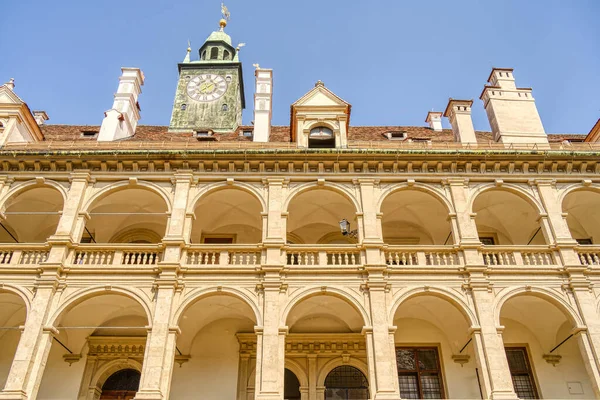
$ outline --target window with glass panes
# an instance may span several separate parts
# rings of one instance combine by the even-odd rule
[[[402,399],[439,399],[443,398],[443,385],[438,352],[437,347],[398,347],[396,350],[400,395]]]
[[[509,347],[505,349],[513,384],[515,392],[520,399],[536,399],[538,398],[529,361],[526,348],[522,347]]]

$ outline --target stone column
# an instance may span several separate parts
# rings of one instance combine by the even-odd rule
[[[173,179],[174,190],[173,201],[170,218],[168,219],[167,232],[163,240],[165,246],[163,262],[179,265],[182,247],[185,245],[185,234],[184,230],[186,226],[187,210],[188,201],[191,185],[193,181],[193,175],[191,171],[178,171]]]
[[[472,211],[468,203],[468,181],[462,178],[449,178],[447,181],[447,189],[449,189],[455,211],[455,215],[451,215],[453,229],[458,229],[454,233],[455,241],[459,243],[463,251],[466,264],[481,264],[482,262],[479,252],[480,244],[477,228]]]
[[[259,400],[270,399],[283,399],[283,382],[285,363],[285,341],[288,327],[280,326],[280,297],[286,288],[281,281],[281,272],[284,267],[282,252],[286,236],[284,214],[282,208],[284,198],[285,180],[281,178],[269,178],[263,181],[267,188],[266,232],[264,243],[266,253],[260,271],[262,275],[261,282],[259,286],[261,299],[263,320],[261,326],[257,326],[255,331],[257,335],[257,351],[256,370],[255,399]]]
[[[175,279],[172,275],[170,279],[163,276],[157,284],[152,327],[148,335],[144,357],[139,390],[135,396],[135,400],[164,400],[169,399],[169,393],[175,354],[176,339],[179,329],[169,326],[176,292],[179,288]]]
[[[578,310],[584,326],[575,326],[573,333],[579,333],[579,348],[591,383],[594,389],[596,398],[600,398],[600,320],[597,310],[597,302],[593,292],[591,284],[585,275],[587,267],[583,266],[569,266],[565,268],[569,274],[569,286],[571,290],[571,294]]]
[[[280,328],[279,322],[281,285],[276,282],[265,282],[262,289],[263,303],[263,326],[256,329],[257,339],[257,351],[255,397],[256,400],[281,400],[283,397],[283,381],[285,365],[285,341],[287,333],[287,327]]]
[[[539,179],[534,182],[537,184],[537,191],[546,211],[547,215],[543,220],[548,226],[546,229],[550,231],[555,241],[564,265],[581,265],[575,249],[577,242],[573,239],[565,219],[564,220],[562,209],[562,204],[559,203],[558,196],[554,181],[546,179]]]
[[[370,384],[370,390],[374,399],[400,399],[398,384],[398,376],[395,352],[394,347],[390,345],[390,324],[388,320],[388,308],[386,300],[386,288],[387,284],[381,280],[377,282],[372,281],[371,273],[370,272],[368,287],[371,319],[372,327],[365,327],[362,331],[366,334],[367,346],[367,356],[369,360],[370,374],[371,379]]]
[[[483,274],[486,268],[467,267],[467,271],[471,274],[470,283],[471,295],[480,326],[479,330],[474,330],[474,343],[478,366],[480,367],[482,376],[487,375],[481,379],[482,390],[484,398],[495,399],[517,399],[513,386],[501,332],[496,324],[493,307],[494,303],[494,296]]]
[[[308,364],[308,379],[309,383],[308,392],[308,399],[313,400],[317,400],[317,381],[318,377],[317,364],[317,354],[307,354]]]
[[[22,332],[4,389],[0,394],[0,399],[15,400],[35,399],[37,394],[52,342],[53,334],[57,332],[54,328],[45,326],[57,285],[55,277],[42,278],[42,282],[38,286]]]

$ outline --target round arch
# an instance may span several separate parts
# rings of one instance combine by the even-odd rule
[[[363,373],[370,387],[371,387],[371,383],[369,379],[368,366],[363,362],[353,357],[348,360],[348,362],[344,362],[343,357],[338,357],[331,360],[324,365],[321,369],[318,374],[317,381],[317,387],[324,387],[326,378],[331,371],[337,367],[342,366],[351,366],[356,368]]]
[[[394,295],[388,321],[394,321],[394,318],[399,308],[404,302],[413,297],[429,295],[437,297],[450,303],[455,306],[460,313],[464,316],[472,328],[480,326],[476,315],[466,302],[456,294],[447,289],[439,287],[413,287],[401,291]]]
[[[107,186],[103,188],[89,198],[84,204],[80,212],[89,212],[90,208],[97,202],[112,194],[129,189],[140,189],[149,191],[156,194],[162,198],[167,208],[167,213],[171,214],[172,204],[169,194],[160,186],[152,182],[144,181],[139,181],[134,184],[129,181],[121,181]]]
[[[352,192],[345,187],[336,183],[330,182],[325,182],[322,186],[317,182],[308,182],[297,187],[290,191],[282,206],[282,212],[289,212],[289,205],[297,196],[308,191],[315,190],[329,190],[338,193],[351,202],[354,207],[356,212],[359,213],[363,211],[359,201]]]
[[[381,213],[381,208],[386,198],[400,191],[407,190],[416,190],[430,195],[438,200],[447,210],[449,215],[454,214],[455,210],[452,202],[441,193],[436,190],[433,186],[421,183],[408,184],[407,182],[392,185],[384,190],[381,194],[377,202],[376,208],[378,213]]]
[[[537,297],[547,301],[555,306],[565,314],[565,315],[575,327],[581,327],[585,325],[583,321],[577,312],[566,300],[556,293],[548,289],[539,287],[523,286],[517,287],[509,287],[500,291],[494,300],[493,306],[494,318],[497,325],[500,326],[500,318],[502,307],[508,300],[518,296],[529,295]]]
[[[13,294],[21,298],[25,305],[26,315],[27,316],[29,315],[31,308],[32,294],[25,289],[15,285],[9,284],[3,284],[0,288],[0,293],[4,292],[6,293]]]
[[[141,373],[142,373],[142,364],[134,359],[120,358],[121,359],[116,359],[109,362],[104,365],[96,372],[91,381],[90,386],[95,387],[99,391],[101,391],[102,387],[108,378],[117,372],[126,369],[133,369]]]
[[[285,358],[285,369],[289,370],[296,375],[300,383],[300,387],[308,387],[309,383],[308,378],[306,372],[299,363],[293,360]]]
[[[600,193],[600,184],[596,183],[591,184],[587,185],[579,183],[569,185],[559,192],[558,201],[562,208],[565,200],[568,195],[575,192],[582,191],[587,191],[596,193]]]
[[[473,212],[473,206],[478,196],[491,190],[501,190],[513,193],[518,196],[529,204],[541,215],[545,215],[546,211],[541,203],[529,193],[521,187],[515,184],[505,183],[498,187],[495,183],[487,183],[479,186],[472,192],[467,201],[467,209]]]
[[[198,192],[188,204],[187,211],[189,213],[194,213],[196,206],[203,198],[220,191],[230,189],[237,190],[241,190],[251,195],[259,201],[263,213],[266,212],[267,207],[266,202],[261,193],[256,188],[249,184],[244,182],[234,182],[232,185],[227,182],[221,182],[217,183],[206,185],[199,193]]]
[[[150,304],[150,299],[137,290],[119,286],[111,286],[109,290],[104,286],[97,286],[83,289],[77,291],[66,298],[48,320],[49,326],[54,326],[56,322],[64,313],[87,300],[94,297],[109,294],[124,295],[122,296],[128,297],[137,302],[143,309],[147,317],[148,325],[151,325],[153,319]]]
[[[331,287],[327,287],[325,290],[321,287],[313,287],[296,294],[293,298],[289,299],[281,316],[280,322],[284,327],[287,323],[288,315],[295,306],[305,300],[312,297],[322,295],[327,295],[336,297],[344,301],[353,307],[361,316],[365,326],[371,326],[369,315],[361,303],[350,293],[341,288]]]
[[[330,129],[335,133],[335,132],[339,132],[339,126],[334,125],[334,124],[329,121],[325,121],[315,120],[316,121],[310,121],[307,126],[306,124],[303,128],[303,132],[308,132],[313,128],[322,126],[326,127]]]
[[[256,301],[251,294],[246,291],[229,287],[222,287],[217,287],[203,288],[194,290],[187,295],[182,303],[179,305],[172,318],[173,325],[179,325],[180,318],[188,308],[200,300],[211,296],[222,295],[227,295],[238,299],[245,303],[253,310],[255,319],[258,326],[262,326],[262,316]]]
[[[44,188],[55,189],[62,195],[63,205],[67,198],[67,190],[61,185],[57,182],[52,180],[48,180],[44,179],[41,183],[36,180],[32,180],[21,183],[10,189],[0,200],[0,210],[4,213],[6,206],[7,202],[12,198],[17,196],[21,194],[26,191],[38,188]]]

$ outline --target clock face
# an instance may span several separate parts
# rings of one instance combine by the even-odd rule
[[[227,82],[223,76],[212,74],[204,74],[197,76],[190,80],[187,86],[187,95],[194,100],[201,102],[209,102],[217,100],[224,95],[227,89]]]

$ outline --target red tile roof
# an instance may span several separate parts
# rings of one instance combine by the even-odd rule
[[[447,129],[440,131],[435,131],[428,127],[418,126],[350,126],[348,136],[348,141],[389,141],[386,134],[390,132],[404,132],[407,139],[431,140],[433,142],[454,142],[453,130]],[[61,142],[84,141],[96,141],[96,136],[83,136],[81,132],[99,132],[100,126],[76,125],[42,125],[42,130],[46,141]],[[198,142],[192,133],[170,133],[167,126],[149,126],[141,125],[137,127],[136,133],[132,138],[123,139],[123,141],[174,142]],[[253,129],[253,126],[241,126],[237,132],[223,133],[215,133],[216,141],[225,142],[235,142],[252,141],[249,137],[241,136],[240,132]],[[273,126],[271,131],[270,142],[277,143],[289,143],[291,139],[289,126]],[[548,134],[549,142],[560,142],[564,140],[583,141],[587,135],[581,134]],[[476,135],[479,142],[492,142],[492,132],[477,131]]]

